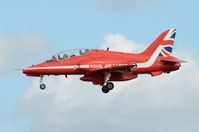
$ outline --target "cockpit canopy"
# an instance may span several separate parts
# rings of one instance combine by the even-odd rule
[[[79,56],[90,53],[91,51],[91,49],[71,49],[73,50],[68,50],[60,52],[54,55],[50,58],[45,61],[47,62],[51,62],[55,61],[55,59],[59,61],[65,59],[77,56]]]

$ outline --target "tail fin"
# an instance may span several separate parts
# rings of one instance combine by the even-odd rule
[[[150,56],[156,52],[157,56],[167,56],[171,55],[173,46],[174,44],[174,42],[176,34],[176,29],[171,29],[169,30],[168,30],[164,32],[149,46],[143,53],[144,54],[148,56]]]

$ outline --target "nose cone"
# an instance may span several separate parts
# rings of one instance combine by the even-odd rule
[[[39,77],[41,75],[35,74],[35,72],[33,68],[32,70],[33,66],[32,66],[30,67],[29,67],[23,70],[23,73],[27,75],[25,76],[32,76]]]
[[[36,76],[36,77],[40,76],[40,74],[37,69],[37,67],[38,67],[42,64],[36,64],[38,65],[34,65],[23,70],[23,73],[27,75],[28,76]]]
[[[25,74],[30,74],[31,70],[30,69],[31,67],[24,69],[23,72]]]

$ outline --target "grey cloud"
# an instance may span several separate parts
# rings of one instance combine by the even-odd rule
[[[192,56],[184,53],[183,50],[175,51],[180,57],[184,57],[185,60],[189,60],[189,63],[183,64],[180,70],[167,75],[167,74],[156,77],[152,77],[148,75],[142,75],[136,80],[115,83],[115,89],[108,94],[102,94],[100,86],[94,86],[90,83],[83,82],[79,80],[79,76],[70,76],[67,79],[62,76],[58,77],[46,77],[44,80],[48,87],[46,91],[41,91],[39,88],[39,80],[35,78],[29,88],[24,93],[16,106],[15,116],[15,120],[19,121],[27,118],[31,120],[31,132],[45,132],[50,131],[57,132],[72,131],[70,132],[84,131],[88,132],[95,131],[99,132],[104,131],[116,132],[123,131],[130,132],[134,131],[139,132],[164,132],[168,131],[183,132],[192,131],[190,132],[195,132],[199,130],[198,121],[199,123],[199,102],[198,104],[199,96],[199,83],[197,77],[199,73],[198,69],[199,65],[198,61]],[[121,47],[125,47],[122,40],[127,41],[127,39],[117,39],[122,37],[115,35],[107,35],[104,43],[115,41],[116,40],[120,41],[115,45],[122,50]],[[141,47],[143,46],[132,42],[130,43],[135,45],[131,47]],[[103,44],[105,47],[109,45]],[[121,46],[117,46],[117,45],[121,44]]]
[[[51,42],[47,40],[40,34],[38,34],[34,33],[36,34],[31,34],[13,35],[0,35],[0,74],[12,70],[10,69],[18,68],[22,68],[22,64],[30,59],[30,58],[48,50],[52,47]]]

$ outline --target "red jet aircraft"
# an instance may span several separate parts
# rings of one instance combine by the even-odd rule
[[[176,33],[176,29],[172,29],[164,32],[143,52],[138,54],[118,52],[105,50],[93,49],[76,49],[70,50],[66,52],[61,52],[53,56],[48,60],[44,62],[30,67],[22,71],[28,76],[40,77],[40,87],[42,90],[46,88],[46,84],[43,84],[43,79],[44,75],[65,75],[67,78],[67,75],[83,75],[79,80],[85,81],[89,81],[96,85],[101,85],[103,93],[107,93],[115,87],[112,81],[125,81],[134,79],[138,77],[138,74],[151,74],[151,76],[155,76],[159,75],[163,73],[169,73],[175,71],[179,69],[183,61],[171,55]]]

